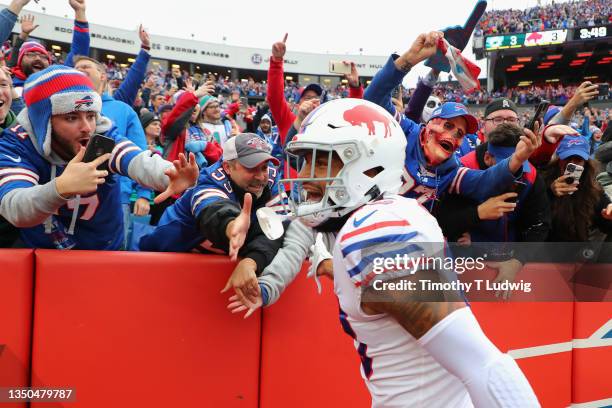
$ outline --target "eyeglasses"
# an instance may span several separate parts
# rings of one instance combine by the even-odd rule
[[[47,59],[47,55],[37,52],[27,52],[23,54],[25,58],[26,57],[31,58],[35,58],[37,57],[41,59]]]
[[[205,108],[207,109],[216,109],[220,108],[220,105],[210,105]]]
[[[497,117],[493,118],[488,118],[484,120],[487,121],[492,121],[494,125],[499,125],[505,122],[513,124],[518,124],[519,122],[519,118],[515,117],[505,117],[507,118],[501,117]]]

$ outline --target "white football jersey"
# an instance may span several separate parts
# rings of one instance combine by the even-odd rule
[[[392,257],[401,252],[415,257],[432,255],[443,248],[444,238],[435,218],[415,200],[389,194],[382,199],[363,206],[351,216],[338,234],[333,252],[334,287],[340,304],[340,317],[344,330],[353,337],[361,362],[361,372],[371,394],[373,407],[424,407],[430,408],[473,407],[469,395],[463,384],[434,360],[432,356],[393,318],[386,314],[368,315],[361,310],[361,287],[367,284],[376,275],[372,270],[374,257]]]

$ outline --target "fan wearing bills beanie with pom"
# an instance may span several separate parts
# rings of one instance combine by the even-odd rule
[[[17,95],[22,96],[23,88],[25,81],[33,74],[41,71],[52,65],[52,56],[43,45],[35,41],[24,41],[18,51],[18,56],[16,65],[11,69],[12,73],[14,87]],[[86,4],[85,0],[69,0],[68,2],[74,11],[75,20],[74,21],[72,42],[69,53],[65,59],[65,63],[68,67],[73,65],[73,56],[78,55],[89,55],[90,39],[89,27],[86,12]],[[18,103],[13,110],[17,113],[21,110],[22,105]],[[23,31],[19,41],[28,39],[22,37]]]
[[[109,119],[100,115],[101,100],[88,77],[77,70],[61,65],[53,65],[32,75],[25,81],[23,94],[26,106],[18,116],[18,125],[6,130],[0,140],[0,214],[20,229],[21,239],[26,246],[36,248],[116,250],[121,248],[123,240],[123,221],[120,200],[120,188],[117,175],[127,176],[142,185],[164,192],[157,197],[161,200],[172,195],[181,193],[197,182],[198,170],[192,155],[189,161],[183,156],[173,164],[147,151],[143,151],[116,130]],[[107,153],[88,163],[83,162],[85,147],[96,133],[113,140],[115,144],[111,153]],[[97,169],[104,163],[110,171]]]

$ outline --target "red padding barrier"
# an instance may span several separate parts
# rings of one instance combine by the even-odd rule
[[[475,302],[471,304],[472,309],[488,338],[503,352],[508,352],[513,356],[528,379],[543,407],[568,407],[572,400],[572,363],[571,342],[573,331],[573,303],[569,301],[565,302],[529,302],[529,293],[512,294],[511,302]],[[550,279],[559,278],[557,283],[548,282],[556,294],[566,281],[558,277],[572,273],[573,266],[536,264],[528,264],[517,276],[517,280],[524,279],[534,285],[546,285],[541,276]],[[481,273],[479,278],[493,280],[497,272],[492,269]],[[571,300],[571,286],[563,296]],[[541,273],[544,269],[549,272],[552,268],[559,273]]]
[[[612,397],[612,383],[610,379],[610,370],[612,366],[612,303],[592,303],[576,302],[574,306],[575,319],[574,324],[573,373],[572,377],[573,403],[580,404],[608,399],[608,402],[592,406],[608,406]]]
[[[22,250],[2,249],[0,253],[0,387],[8,387],[17,386],[24,387],[29,385],[31,329],[32,321],[33,267],[33,250]],[[0,403],[3,408],[25,407],[26,403]]]
[[[276,304],[264,310],[262,337],[261,396],[261,407],[270,408],[299,407],[370,407],[371,401],[367,388],[360,375],[360,361],[352,339],[342,331],[339,321],[339,309],[337,299],[333,291],[333,285],[328,278],[322,278],[323,292],[321,296],[317,295],[314,281],[306,278],[306,266],[293,283],[285,292]]]
[[[36,253],[36,276],[32,386],[62,386],[75,388],[77,402],[64,404],[33,403],[32,407],[48,408],[52,406],[99,408],[116,407],[257,407],[260,354],[260,312],[247,321],[226,311],[228,295],[220,294],[233,267],[225,257],[179,254],[73,251],[69,253],[39,249]]]

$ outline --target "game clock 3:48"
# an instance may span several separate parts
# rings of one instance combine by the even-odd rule
[[[604,25],[602,26],[597,26],[584,28],[580,28],[576,29],[577,31],[575,38],[577,40],[595,39],[600,38],[607,37],[610,32],[610,25]]]

